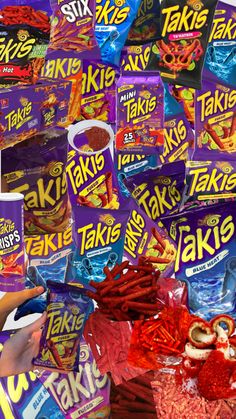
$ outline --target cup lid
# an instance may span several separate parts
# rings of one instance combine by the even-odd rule
[[[17,201],[22,200],[24,199],[24,195],[20,193],[8,192],[4,193],[0,193],[0,201]]]

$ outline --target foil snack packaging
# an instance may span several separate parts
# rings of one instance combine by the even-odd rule
[[[153,43],[147,69],[153,71],[157,70],[161,72],[161,75],[164,82],[174,83],[199,89],[201,88],[202,69],[204,64],[205,54],[209,38],[217,0],[185,0],[181,3],[177,0],[163,0],[161,3],[161,35],[162,39]]]
[[[46,295],[47,285],[46,281],[50,280],[58,282],[64,282],[66,270],[67,257],[73,249],[72,236],[72,227],[70,227],[62,233],[57,233],[34,236],[25,236],[25,249],[27,257],[27,264],[25,284],[26,288],[33,288],[37,286],[43,286],[45,290],[43,294],[27,301],[18,307],[14,318],[16,321],[22,317],[34,313],[43,313],[46,309]]]
[[[170,163],[180,159],[187,160],[190,158],[193,152],[194,140],[194,134],[189,122],[186,117],[180,104],[171,96],[167,86],[165,89],[165,98],[164,105],[165,109],[164,138],[164,150],[160,158],[162,164],[166,163]]]
[[[151,49],[151,43],[146,44],[137,46],[126,46],[122,49],[121,58],[121,67],[122,73],[132,71],[144,71],[146,67],[148,62]]]
[[[160,217],[164,217],[168,215],[173,214],[179,211],[185,183],[185,165],[183,161],[178,161],[173,163],[169,163],[155,169],[148,170],[142,173],[124,179],[124,183],[142,210],[154,221],[158,220]]]
[[[114,123],[116,118],[115,109],[115,101],[116,83],[119,76],[118,67],[103,63],[100,61],[84,60],[83,63],[82,88],[81,115],[81,119],[95,119],[110,123]]]
[[[0,378],[0,415],[1,419],[19,419],[26,418],[39,419],[43,418],[58,419],[63,419],[64,416],[57,404],[43,385],[32,371],[24,373],[18,375]],[[15,331],[5,331],[0,333],[0,354],[5,343]]]
[[[132,176],[139,173],[149,169],[157,167],[157,156],[153,154],[149,156],[145,155],[135,154],[126,154],[128,155],[123,154],[115,153],[115,166],[119,185],[119,189],[121,194],[124,199],[130,197],[130,193],[123,182],[126,177]]]
[[[48,292],[47,297],[47,319],[43,329],[40,344],[39,354],[33,360],[33,365],[46,369],[64,371],[74,371],[78,372],[79,368],[80,343],[85,322],[89,315],[93,310],[93,302],[86,295],[86,291],[78,286],[70,284],[62,284],[51,281],[47,281]]]
[[[71,94],[68,96],[70,97],[68,105],[68,114],[66,119],[62,120],[60,124],[61,126],[66,123],[72,123],[80,117],[80,112],[82,88],[82,62],[79,56],[75,56],[72,51],[67,57],[62,57],[59,53],[53,58],[46,58],[45,63],[41,70],[41,77],[48,78],[68,80],[71,84]]]
[[[163,222],[171,238],[176,242],[177,248],[177,253],[175,265],[175,274],[176,278],[186,282],[188,286],[189,306],[193,312],[208,319],[217,314],[227,313],[235,317],[236,278],[235,275],[235,226],[236,202],[224,203],[212,206],[200,208],[163,219]]]
[[[109,148],[104,151],[90,156],[82,154],[70,147],[69,149],[67,167],[66,167],[68,186],[68,190],[72,207],[77,205],[96,208],[118,209],[120,205],[120,195],[118,187],[118,181],[114,169],[114,165]]]
[[[164,112],[162,103],[164,96],[164,88],[159,74],[141,73],[133,72],[135,73],[127,73],[121,76],[117,84],[117,120],[116,149],[120,152],[126,153],[153,154],[161,154],[163,149],[164,135],[163,131],[164,125]]]
[[[188,161],[186,164],[186,185],[182,203],[181,204],[181,209],[187,209],[191,207],[201,206],[215,204],[219,202],[226,201],[235,200],[236,196],[236,161],[230,161],[225,162],[221,161],[204,161],[200,162],[196,161]]]
[[[107,375],[102,375],[98,369],[90,347],[82,337],[80,348],[80,359],[79,372],[70,372],[66,374],[55,372],[50,372],[46,370],[37,374],[39,379],[57,403],[66,419],[73,419],[77,418],[86,419],[109,419],[110,411],[110,404],[109,400],[110,394],[110,381]],[[61,391],[62,387],[64,391]]]
[[[150,42],[160,38],[160,4],[159,0],[153,1],[145,0],[141,0],[141,2],[136,16],[129,31],[127,40],[125,45],[141,45],[144,43]]]
[[[96,22],[95,31],[96,37],[101,53],[102,61],[111,64],[119,66],[121,51],[126,41],[128,34],[130,28],[138,10],[140,2],[140,0],[126,0],[122,1],[110,0],[96,0]]]
[[[234,85],[235,83],[236,61],[235,56],[236,58],[236,7],[219,1],[216,8],[212,26],[206,55],[206,59],[204,69],[204,78],[205,78],[212,82]]]
[[[0,270],[0,291],[5,292],[11,292],[20,291],[25,288],[25,269],[24,246],[24,232],[23,209],[23,203],[24,197],[22,194],[12,193],[0,193]]]
[[[67,186],[65,169],[67,158],[67,132],[64,130],[49,130],[46,132],[42,133],[26,142],[20,144],[13,148],[6,149],[2,155],[2,172],[7,183],[9,191],[22,193],[24,196],[24,218],[25,234],[40,234],[62,232],[69,226],[70,208],[67,191]]]
[[[51,11],[48,3],[37,0],[30,0],[26,2],[21,0],[2,0],[0,7],[0,28],[1,36],[0,43],[1,47],[0,60],[0,84],[3,88],[10,84],[24,83],[25,84],[33,84],[37,82],[44,60],[49,42],[50,32],[50,17]]]
[[[50,43],[47,56],[50,59],[59,58],[59,56],[65,58],[71,56],[74,51],[76,56],[84,59],[91,56],[92,53],[97,59],[100,55],[99,53],[94,31],[95,23],[95,10],[96,0],[77,1],[74,3],[68,0],[63,0],[59,2],[56,0],[50,0],[51,7],[53,12],[52,16],[51,29]]]
[[[193,156],[193,160],[201,161],[202,160],[224,161],[236,159],[236,89],[233,87],[206,82],[203,83],[203,90],[195,92],[195,148]]]
[[[74,207],[73,212],[74,221],[73,228],[73,236],[76,249],[74,261],[76,268],[76,273],[77,281],[88,284],[90,280],[101,282],[105,279],[106,275],[103,270],[106,267],[111,270],[117,264],[122,262],[126,226],[129,216],[129,210],[109,210],[78,207]]]
[[[124,256],[134,265],[138,265],[138,262],[141,255],[147,263],[150,260],[155,268],[161,272],[160,277],[170,277],[174,272],[174,263],[176,255],[176,250],[174,242],[170,239],[163,228],[161,228],[162,223],[156,223],[150,219],[142,209],[132,199],[130,217],[128,221],[125,235]]]

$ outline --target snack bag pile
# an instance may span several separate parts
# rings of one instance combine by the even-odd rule
[[[17,292],[35,296],[20,301],[14,314],[14,321],[30,322],[32,314],[45,319],[32,355],[22,376],[0,377],[0,416],[4,419],[22,418],[111,419],[236,419],[236,3],[226,0],[55,0],[2,0],[0,7],[0,137],[2,190],[0,196],[0,290],[6,292],[13,306]],[[0,335],[3,371],[7,371],[5,359],[11,359],[10,365],[22,365],[23,349],[18,355],[14,332],[3,331]],[[6,300],[0,300],[0,328],[2,323],[1,306]],[[33,342],[26,339],[26,349]]]

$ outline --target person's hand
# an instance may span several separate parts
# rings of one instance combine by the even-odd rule
[[[17,292],[9,292],[4,295],[0,301],[0,329],[1,331],[9,314],[16,308],[26,301],[40,295],[41,294],[45,291],[43,287],[39,286],[31,289],[25,289],[21,291]]]
[[[45,322],[47,317],[45,311],[42,316],[31,324],[21,329],[11,336],[4,344],[2,352],[0,356],[0,377],[15,375],[32,370],[32,359],[38,355],[39,348],[39,344],[41,336],[42,331],[41,329]]]

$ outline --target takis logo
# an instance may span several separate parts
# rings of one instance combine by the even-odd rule
[[[79,18],[90,17],[94,16],[89,6],[89,0],[79,0],[73,1],[75,0],[68,2],[63,0],[59,0],[59,4],[63,2],[64,4],[60,6],[61,11],[66,18],[66,20],[70,23],[74,23]]]
[[[6,63],[6,64],[15,59],[21,59],[29,55],[31,52],[35,43],[37,39],[30,37],[28,30],[19,30],[17,33],[17,38],[11,38],[9,39],[5,36],[0,36],[0,62]]]
[[[22,106],[22,108],[17,108],[17,110],[13,110],[4,117],[7,121],[7,127],[8,131],[10,131],[15,127],[16,131],[17,130],[22,127],[21,126],[27,122],[32,119],[31,113],[32,109],[32,102],[30,102],[27,98],[21,97],[20,102]]]
[[[126,6],[125,7],[126,1],[124,0],[115,0],[115,3],[110,0],[106,0],[104,5],[102,0],[97,0],[96,3],[97,4],[96,9],[96,21],[97,25],[110,25],[114,24],[118,25],[123,23],[127,18],[130,11],[130,7]]]

